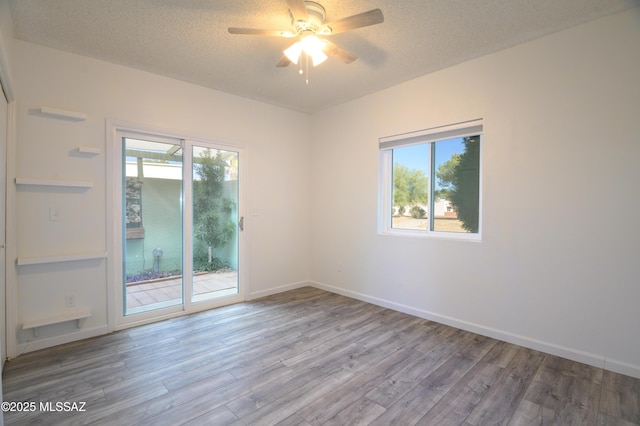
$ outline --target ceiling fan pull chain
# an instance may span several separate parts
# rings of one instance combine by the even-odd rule
[[[309,55],[305,53],[306,61],[306,84],[309,85]]]

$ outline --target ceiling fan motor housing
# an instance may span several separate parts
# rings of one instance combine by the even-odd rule
[[[324,7],[320,4],[314,1],[304,0],[305,7],[307,11],[308,16],[308,20],[299,20],[293,23],[294,27],[300,31],[304,32],[309,31],[315,33],[319,33],[325,20],[326,15],[326,11]]]

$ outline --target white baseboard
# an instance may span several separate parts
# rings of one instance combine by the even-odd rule
[[[640,366],[620,361],[605,358],[605,370],[614,372],[636,378],[640,378]]]
[[[252,292],[247,293],[247,300],[251,300],[275,294],[303,287],[313,285],[308,281],[299,281],[301,282],[292,283],[263,290]]]
[[[542,341],[469,322],[386,300],[318,282],[312,281],[308,285],[327,291],[405,313],[422,318],[496,339],[575,361],[640,379],[640,366],[609,359],[600,354],[594,354]]]
[[[84,339],[104,335],[109,333],[107,324],[95,327],[81,330],[77,332],[46,338],[35,340],[25,343],[18,344],[18,354],[21,354],[47,348]]]

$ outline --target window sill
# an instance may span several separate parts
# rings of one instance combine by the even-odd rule
[[[431,232],[411,230],[393,229],[387,229],[377,233],[380,235],[386,236],[415,238],[458,241],[481,242],[482,239],[480,234],[470,234],[446,232]]]

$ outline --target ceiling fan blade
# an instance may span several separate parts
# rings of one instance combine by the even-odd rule
[[[331,27],[331,34],[339,33],[359,28],[373,25],[381,23],[385,20],[382,11],[379,9],[375,9],[348,17],[332,22],[326,24],[325,27]]]
[[[260,35],[282,37],[289,38],[297,36],[292,31],[278,30],[263,29],[247,28],[229,27],[227,31],[231,34],[250,35]]]
[[[307,10],[303,0],[287,0],[288,6],[290,11],[293,16],[294,21],[302,20],[307,21],[309,18]]]
[[[292,63],[286,55],[283,55],[279,62],[276,65],[276,67],[286,67],[290,65]]]
[[[357,56],[346,50],[340,47],[334,43],[328,40],[322,40],[326,44],[322,51],[327,55],[333,57],[347,64],[354,62],[357,58]]]

